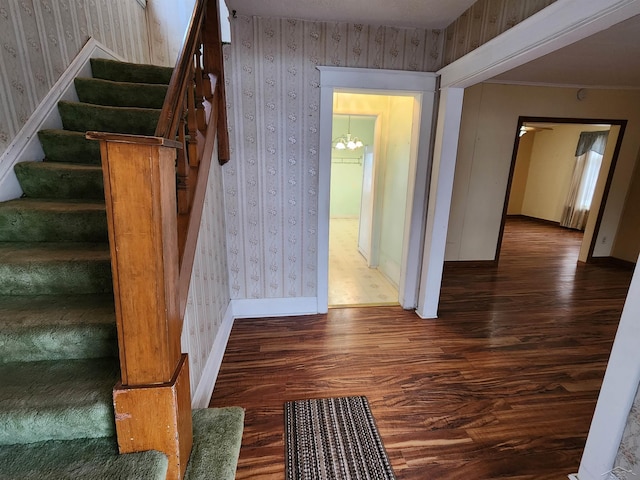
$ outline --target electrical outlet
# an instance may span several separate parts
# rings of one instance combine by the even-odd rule
[[[603,236],[601,240],[601,244],[603,244],[603,245],[607,243],[607,237],[605,236]]]

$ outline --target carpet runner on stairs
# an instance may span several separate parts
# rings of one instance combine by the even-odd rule
[[[118,455],[115,437],[112,389],[119,376],[113,295],[99,145],[84,138],[86,130],[153,135],[171,73],[169,68],[93,59],[92,63],[93,79],[75,79],[79,102],[60,102],[58,108],[64,126],[63,130],[42,130],[38,135],[45,153],[44,161],[17,163],[15,172],[24,192],[23,198],[0,203],[0,409],[0,478],[137,478],[165,478],[167,466],[166,456],[155,452]],[[218,414],[226,426],[216,438],[206,437],[207,443],[212,441],[237,460],[242,428],[242,410],[219,412],[194,414],[194,430]],[[232,473],[227,465],[224,478],[234,478],[235,468]],[[200,446],[197,450],[212,458],[206,447]]]

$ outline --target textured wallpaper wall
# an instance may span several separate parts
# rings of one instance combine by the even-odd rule
[[[422,71],[436,71],[442,64],[443,34],[437,31],[356,24],[311,22],[289,19],[246,17],[232,19],[232,41],[225,51],[227,93],[232,161],[224,169],[227,245],[230,277],[231,297],[237,299],[311,297],[316,296],[318,155],[319,143],[319,73],[315,66],[324,65]]]
[[[640,388],[637,393],[631,410],[629,414],[614,466],[619,468],[615,470],[617,478],[621,480],[630,480],[637,477],[640,473]]]
[[[466,54],[546,7],[556,0],[479,0],[474,4],[446,29],[445,49],[443,66],[452,62]]]
[[[230,301],[225,240],[225,225],[223,204],[222,169],[217,162],[217,149],[213,157],[199,234],[182,335],[182,349],[189,353],[191,388],[192,396],[201,378]]]
[[[48,92],[91,36],[129,61],[146,63],[149,55],[145,11],[136,0],[3,0],[0,4],[0,155],[2,154]]]

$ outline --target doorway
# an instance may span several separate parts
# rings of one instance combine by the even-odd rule
[[[409,183],[409,171],[416,161],[415,157],[417,140],[413,123],[418,116],[414,110],[417,106],[414,96],[402,95],[385,95],[335,92],[334,97],[334,110],[332,130],[329,247],[329,305],[333,307],[398,304],[398,293],[402,271],[402,260],[408,224],[407,214],[410,209]]]
[[[342,103],[338,106],[334,100],[334,93],[353,94],[351,99],[357,99],[357,95],[388,96],[392,98],[409,97],[413,105],[410,116],[412,120],[409,165],[402,184],[402,201],[393,200],[387,208],[377,209],[381,216],[387,215],[401,222],[403,232],[400,259],[394,258],[398,277],[398,303],[405,309],[416,308],[426,214],[426,203],[431,153],[431,141],[437,77],[431,73],[364,69],[340,67],[318,67],[321,79],[319,177],[318,206],[318,272],[317,297],[319,314],[327,312],[329,303],[329,251],[331,179],[332,166],[331,153],[333,146],[333,114],[377,115],[376,129],[382,128],[379,110],[363,110],[354,105]],[[384,178],[385,183],[401,178],[402,168],[387,168],[393,174],[375,177]],[[379,253],[379,266],[393,266],[394,262],[384,257],[382,247]],[[378,231],[385,232],[397,229],[384,226]],[[382,201],[383,196],[374,194],[375,202]],[[404,215],[398,215],[399,207],[404,207]],[[398,123],[386,121],[386,127]],[[374,144],[378,149],[381,141]],[[381,138],[378,132],[376,138]]]
[[[606,198],[614,171],[625,122],[613,120],[520,117],[515,141],[499,239],[497,246],[495,260],[499,259],[507,217],[522,217],[582,232],[582,242],[579,254],[574,261],[590,262],[597,255],[596,240]],[[593,136],[604,134],[605,147],[592,155],[599,160],[589,171],[580,171],[576,147],[584,136]],[[569,221],[568,209],[572,209],[571,198],[578,185],[582,194],[587,193],[587,210],[581,219]]]

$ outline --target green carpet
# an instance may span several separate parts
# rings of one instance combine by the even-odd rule
[[[207,479],[226,480],[231,480],[235,478],[236,467],[241,445],[244,421],[244,409],[237,407],[193,410],[193,426],[194,442],[190,459],[185,476],[185,480],[203,480]]]
[[[0,203],[0,419],[0,479],[163,479],[167,474],[167,457],[159,452],[119,455],[116,444],[112,390],[119,377],[119,371],[112,281],[99,143],[85,139],[86,130],[153,135],[172,70],[164,67],[140,66],[104,60],[91,60],[94,78],[75,80],[79,102],[59,102],[58,109],[65,129],[42,130],[38,134],[45,158],[16,164],[15,173],[24,193],[22,198]],[[240,408],[200,410],[194,413],[194,446],[189,468],[189,479],[233,479],[242,435],[244,412]]]
[[[103,438],[101,439],[85,439],[70,441],[51,441],[9,446],[0,448],[0,480],[27,480],[134,480],[165,480],[168,462],[164,454],[153,451],[122,455],[118,454],[117,445],[114,438]]]

